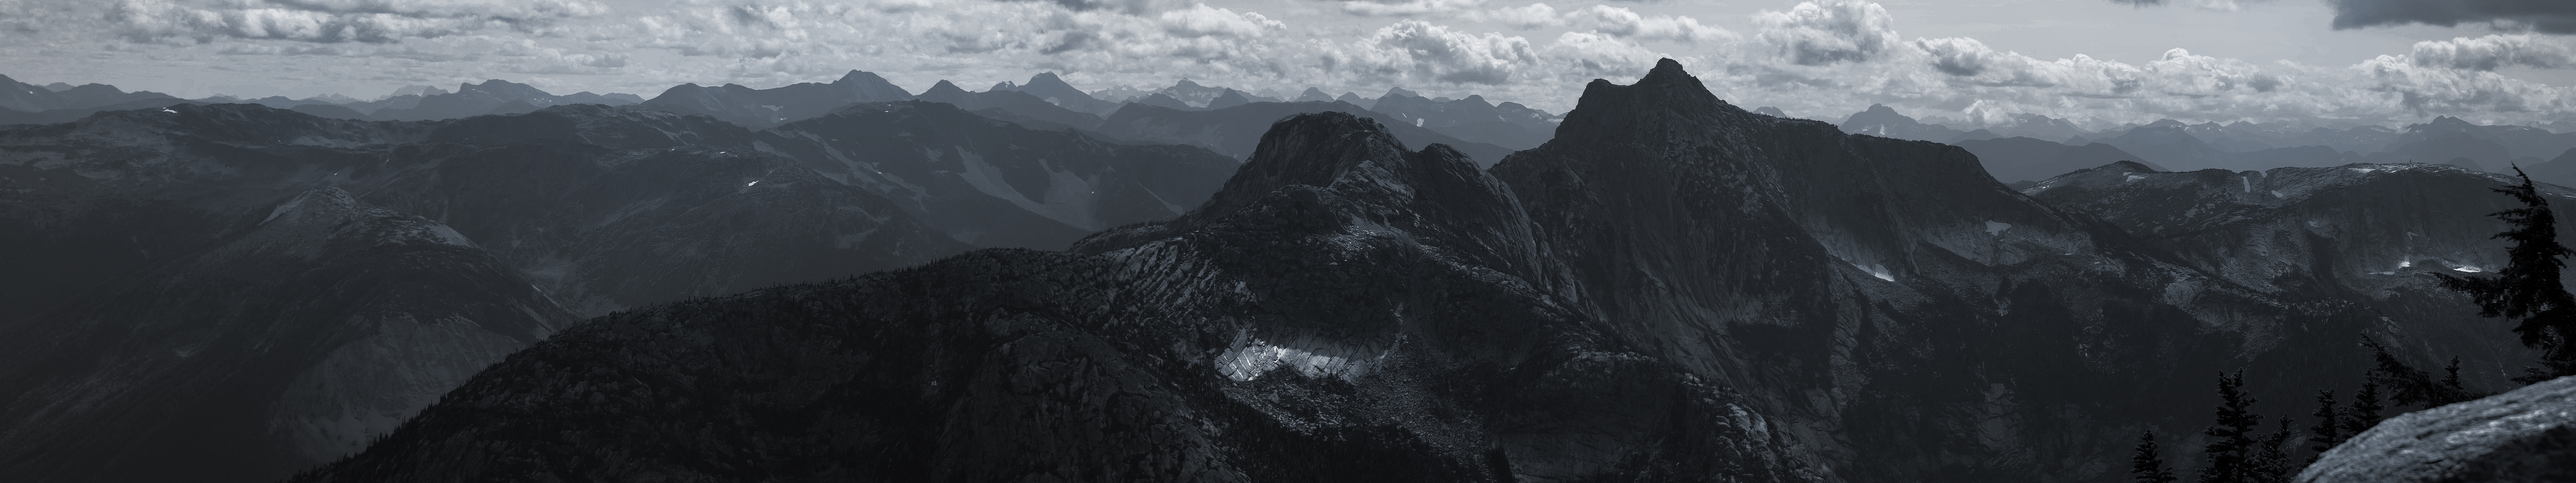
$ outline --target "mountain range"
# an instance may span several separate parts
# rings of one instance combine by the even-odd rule
[[[2456,356],[2472,389],[2497,388],[2535,353],[2429,274],[2484,274],[2503,264],[2501,174],[2433,162],[2288,166],[2281,156],[2336,148],[2208,141],[2190,125],[2134,125],[2078,145],[2021,135],[2073,128],[2043,117],[1964,132],[1874,108],[1841,125],[1746,110],[1719,98],[1669,58],[1628,86],[1596,79],[1564,115],[1393,91],[1364,107],[1313,89],[1286,103],[1192,83],[1110,100],[1044,77],[974,93],[944,82],[917,96],[863,76],[769,90],[694,87],[672,103],[535,105],[526,86],[493,81],[392,108],[421,113],[507,98],[482,114],[439,120],[351,120],[256,104],[192,104],[96,112],[67,122],[0,126],[0,248],[49,256],[0,259],[0,387],[0,472],[46,481],[927,481],[2123,481],[2135,434],[2154,429],[2172,449],[2205,445],[2211,374],[2242,369],[2265,414],[2304,412],[2316,388],[2350,391],[2371,359],[2353,340],[2370,335],[2419,368]],[[2389,133],[2404,146],[2548,146],[2543,135],[2444,121]],[[1474,142],[1429,127],[1435,125],[1550,129],[1527,150]],[[776,100],[850,99],[793,120]],[[2576,190],[2542,187],[2559,210]],[[1896,136],[1942,135],[1957,145]]]
[[[2280,167],[2326,167],[2355,163],[2387,164],[2416,162],[2459,165],[2475,170],[2503,173],[2513,166],[2536,166],[2576,148],[2576,132],[2560,133],[2529,126],[2471,124],[2459,118],[2442,116],[2397,130],[2369,124],[2340,129],[2313,127],[2302,131],[2288,124],[2216,123],[2189,124],[2170,119],[2100,131],[2086,131],[2066,121],[2033,114],[2015,115],[2011,121],[1964,132],[1948,125],[1918,121],[1880,104],[1843,120],[1839,128],[1849,133],[1985,147],[1979,154],[2004,165],[1989,169],[2008,181],[2034,181],[2070,171],[2078,165],[2046,164],[2048,156],[2032,153],[2065,151],[2018,141],[2019,149],[2003,149],[1982,141],[2011,137],[2051,140],[2070,148],[2102,143],[2119,152],[2115,155],[2097,148],[2087,152],[2181,170],[2216,168],[2259,171]],[[2085,167],[2109,161],[2087,154]],[[1774,108],[1771,115],[1785,117]]]

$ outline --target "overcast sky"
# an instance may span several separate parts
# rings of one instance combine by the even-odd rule
[[[1588,80],[1632,81],[1660,57],[1677,58],[1721,96],[1744,107],[1777,106],[1796,116],[1837,119],[1878,102],[1914,115],[1986,120],[2028,111],[2099,125],[2169,117],[2187,120],[2341,119],[2414,123],[2432,115],[2456,115],[2485,123],[2576,119],[2576,35],[2576,0],[1812,0],[1610,2],[1495,0],[1238,1],[1134,0],[982,1],[978,0],[770,1],[716,0],[0,0],[0,73],[32,84],[98,82],[193,97],[215,94],[377,97],[408,83],[439,86],[497,77],[557,92],[628,92],[650,97],[679,82],[763,87],[834,79],[851,69],[874,71],[915,93],[944,78],[973,90],[1051,70],[1087,91],[1118,85],[1159,88],[1179,79],[1290,95],[1308,86],[1374,97],[1397,85],[1430,96],[1480,95],[1554,111],[1569,109]]]

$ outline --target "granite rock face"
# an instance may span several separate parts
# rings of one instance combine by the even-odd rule
[[[2386,421],[2322,455],[2321,460],[2302,471],[2294,481],[2301,483],[2381,483],[2484,482],[2503,483],[2576,481],[2576,376],[2547,381],[2495,396],[2409,413]]]

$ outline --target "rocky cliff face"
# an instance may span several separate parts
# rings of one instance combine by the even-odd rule
[[[2141,425],[2196,418],[2202,375],[2229,362],[2237,327],[2277,314],[2264,296],[2123,243],[2118,232],[2020,195],[1989,178],[1966,151],[1935,143],[1846,135],[1830,124],[1753,114],[1719,101],[1674,63],[1665,62],[1633,86],[1594,81],[1548,146],[1515,154],[1493,169],[1527,208],[1546,264],[1530,282],[1657,358],[1671,361],[1715,385],[1735,387],[1762,413],[1844,480],[2089,481],[2115,477],[2112,460],[2125,457],[2125,440]]]
[[[2554,482],[2576,480],[2576,378],[2559,378],[2483,399],[2410,413],[2388,420],[2322,455],[2322,459],[2301,472],[2294,481],[2304,483]]]

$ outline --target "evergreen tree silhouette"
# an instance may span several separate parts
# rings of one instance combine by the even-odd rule
[[[2456,375],[2457,367],[2456,357],[2450,368],[2452,376],[2443,380],[2436,380],[2429,373],[2406,364],[2373,339],[2363,336],[2360,343],[2373,351],[2375,366],[2366,372],[2367,380],[2391,389],[2390,401],[2400,405],[2420,405],[2427,409],[2477,399],[2488,395],[2469,391],[2461,387]]]
[[[2318,422],[2309,427],[2311,434],[2307,441],[2314,443],[2310,448],[2314,453],[2306,460],[2311,464],[2317,461],[2323,453],[2344,442],[2348,434],[2342,431],[2347,427],[2346,417],[2338,406],[2332,390],[2320,388],[2317,392],[2318,407],[2311,415],[2319,418]]]
[[[2202,470],[2197,480],[2201,483],[2251,483],[2252,469],[2251,464],[2256,442],[2248,433],[2260,426],[2262,417],[2247,410],[2257,399],[2242,390],[2243,381],[2242,370],[2233,374],[2219,373],[2218,391],[2223,403],[2214,409],[2214,424],[2203,433],[2213,439],[2203,447],[2208,463]]]
[[[2277,430],[2259,439],[2258,451],[2249,459],[2245,481],[2256,483],[2287,483],[2301,466],[2294,464],[2290,453],[2297,448],[2291,441],[2295,436],[2290,415],[2286,414],[2277,417]]]
[[[2365,381],[2356,392],[2354,401],[2345,413],[2347,417],[2343,420],[2345,439],[2349,440],[2374,427],[2381,421],[2380,412],[2386,408],[2381,403],[2379,387],[2376,383]]]
[[[2576,348],[2569,347],[2570,337],[2576,335],[2576,297],[2565,289],[2559,272],[2566,266],[2563,258],[2576,253],[2556,241],[2555,218],[2546,198],[2537,192],[2536,184],[2517,166],[2513,168],[2523,183],[2505,188],[2491,189],[2522,202],[2525,206],[2489,214],[2505,222],[2510,228],[2491,237],[2512,242],[2507,251],[2508,263],[2492,277],[2457,277],[2434,273],[2447,288],[2467,294],[2481,307],[2480,316],[2521,319],[2514,329],[2523,344],[2544,351],[2538,367],[2526,367],[2526,375],[2513,380],[2529,384],[2576,373]]]
[[[2153,430],[2147,430],[2142,433],[2133,458],[2133,465],[2131,471],[2137,483],[2173,483],[2178,479],[2161,457]]]

